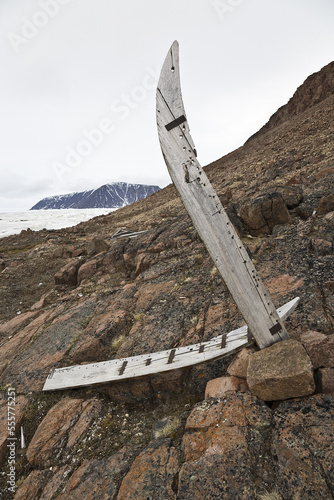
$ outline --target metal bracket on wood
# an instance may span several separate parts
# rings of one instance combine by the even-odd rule
[[[165,129],[166,128],[168,132],[169,131],[185,122],[186,121],[186,117],[183,115],[181,115],[181,116],[175,119],[169,123],[165,125]]]
[[[172,349],[170,352],[167,362],[167,364],[171,364],[172,363],[175,356],[176,349]]]
[[[129,361],[125,360],[122,365],[119,371],[119,375],[123,375],[125,371],[126,365],[127,367],[128,362]]]
[[[221,340],[221,349],[224,349],[226,346],[226,334],[223,334]]]
[[[282,330],[282,325],[279,323],[277,323],[277,324],[270,328],[270,332],[273,336],[274,335]]]

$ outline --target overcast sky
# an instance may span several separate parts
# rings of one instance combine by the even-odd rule
[[[248,137],[258,130],[281,105],[285,104],[305,78],[334,59],[334,0],[14,0],[0,0],[0,44],[1,66],[0,91],[0,211],[28,209],[43,197],[94,188],[106,183],[120,181],[158,185],[163,187],[171,182],[160,151],[155,122],[155,89],[162,64],[170,46],[175,39],[180,43],[181,86],[188,119],[200,162],[204,166],[242,145]]]

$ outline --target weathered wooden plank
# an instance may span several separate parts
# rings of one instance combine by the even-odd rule
[[[147,232],[147,230],[137,231],[136,232],[130,231],[125,230],[127,229],[122,228],[118,230],[112,235],[112,239],[116,239],[129,238],[131,239],[136,237],[143,233]]]
[[[289,338],[287,331],[277,314],[272,300],[225,211],[218,197],[196,157],[196,150],[190,134],[188,122],[182,119],[182,123],[171,128],[168,125],[186,116],[181,93],[179,69],[179,58],[178,43],[174,42],[168,53],[161,72],[157,90],[157,123],[161,149],[171,177],[185,207],[190,216],[195,227],[203,241],[214,263],[218,269],[257,343],[260,348],[266,347],[278,341]]]
[[[252,343],[248,336],[247,326],[244,326],[227,334],[217,336],[209,341],[179,348],[120,359],[56,369],[52,369],[44,385],[43,391],[57,390],[129,379],[182,368],[219,358],[233,353]],[[299,301],[298,296],[277,310],[280,317],[284,319],[293,312]]]

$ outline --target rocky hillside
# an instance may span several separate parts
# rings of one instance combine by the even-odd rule
[[[14,498],[7,482],[15,471],[16,499],[199,499],[330,499],[334,497],[333,440],[334,392],[334,281],[333,270],[334,198],[334,87],[324,93],[317,88],[324,79],[322,72],[304,84],[323,99],[299,109],[237,150],[208,166],[206,170],[277,307],[298,295],[302,301],[286,323],[291,339],[261,351],[249,347],[238,355],[186,369],[129,381],[43,394],[44,381],[52,368],[117,358],[193,344],[239,327],[244,322],[172,186],[105,216],[99,217],[70,229],[33,232],[29,230],[0,240],[0,345],[1,399],[0,408],[1,499]],[[12,451],[8,446],[8,395],[15,391],[15,419],[16,427],[15,470],[9,470]],[[143,232],[134,238],[111,238],[121,228]],[[27,448],[20,449],[20,427],[23,427]],[[326,73],[334,71],[333,63],[322,70]]]
[[[114,182],[116,183],[107,184],[95,189],[82,192],[78,192],[44,198],[32,207],[31,210],[63,209],[113,208],[119,208],[145,198],[151,194],[160,190],[158,186],[145,185],[139,184],[131,184],[124,182]]]
[[[288,103],[279,108],[277,112],[273,114],[268,122],[256,133],[248,139],[248,142],[261,135],[271,129],[281,124],[292,117],[297,115],[328,98],[333,94],[334,82],[334,62],[331,62],[320,71],[309,76],[303,84],[298,88],[293,96]]]

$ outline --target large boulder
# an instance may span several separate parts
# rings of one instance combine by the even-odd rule
[[[300,339],[310,358],[314,368],[315,369],[322,367],[334,367],[334,335],[328,336],[316,331],[309,331],[302,335]]]
[[[303,200],[303,190],[300,186],[296,186],[292,185],[293,186],[278,186],[277,188],[277,192],[279,192],[282,196],[287,208],[291,209],[297,207]]]
[[[75,286],[77,285],[78,271],[82,263],[83,263],[81,259],[77,258],[72,260],[67,264],[58,272],[54,276],[55,281],[55,285],[62,285]]]
[[[323,215],[330,212],[334,211],[334,194],[332,193],[328,195],[325,195],[320,199],[319,204],[317,210],[317,214],[319,215]]]
[[[233,376],[225,376],[210,380],[207,384],[205,392],[205,399],[214,398],[219,398],[224,397],[228,393],[237,391],[241,392],[245,392],[248,388],[246,380]]]
[[[104,240],[102,238],[94,237],[89,242],[87,246],[87,254],[90,256],[98,254],[102,252],[106,252],[110,249],[110,245]]]
[[[315,388],[312,363],[302,344],[294,340],[285,340],[253,354],[250,358],[247,371],[247,382],[252,393],[265,401],[282,400],[309,395],[313,393]]]
[[[246,379],[247,377],[247,370],[250,356],[255,352],[254,346],[249,348],[245,348],[238,352],[227,368],[227,373],[232,376],[241,378]]]
[[[244,223],[245,223],[250,234],[256,236],[263,234],[270,234],[276,225],[286,224],[290,224],[292,221],[286,205],[281,194],[276,192],[264,194],[258,196],[253,200],[242,205],[240,208],[239,214]]]
[[[84,280],[88,280],[92,278],[97,273],[98,269],[102,266],[103,262],[104,254],[98,254],[98,255],[90,259],[81,266],[78,271],[77,276],[77,280],[80,285]]]
[[[334,395],[334,368],[320,368],[317,372],[317,391],[323,394],[330,394]]]

